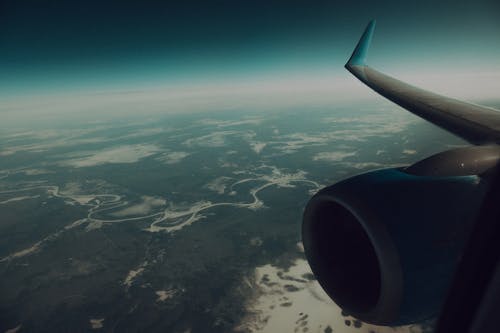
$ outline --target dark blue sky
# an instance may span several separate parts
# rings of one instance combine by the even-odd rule
[[[500,4],[499,0],[473,1],[368,1],[364,3],[357,1],[245,1],[241,0],[223,1],[46,1],[3,0],[0,6],[0,88],[3,95],[38,93],[66,90],[129,88],[153,85],[157,83],[266,75],[305,72],[340,71],[367,22],[374,17],[378,23],[370,61],[387,67],[402,66],[402,60],[414,66],[424,65],[464,67],[500,63]]]

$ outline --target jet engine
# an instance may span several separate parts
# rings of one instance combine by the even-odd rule
[[[302,230],[304,249],[311,268],[319,283],[330,297],[348,314],[368,323],[393,326],[412,323],[431,318],[437,314],[443,302],[468,235],[479,212],[482,201],[488,186],[488,171],[496,165],[500,155],[498,146],[478,146],[451,150],[433,156],[408,167],[373,171],[350,178],[323,189],[311,198],[304,211]]]

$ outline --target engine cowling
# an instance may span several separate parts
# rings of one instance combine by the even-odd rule
[[[438,312],[444,300],[463,247],[479,209],[486,190],[486,181],[475,175],[455,173],[451,176],[422,174],[411,174],[412,167],[405,169],[392,169],[378,170],[353,177],[323,189],[311,198],[304,212],[302,231],[305,253],[314,274],[326,293],[348,314],[369,323],[392,326],[413,323],[430,318]]]

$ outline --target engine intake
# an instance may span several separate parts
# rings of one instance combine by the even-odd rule
[[[309,252],[316,261],[321,261],[318,266],[321,271],[317,274],[329,282],[325,287],[340,306],[347,308],[355,308],[366,311],[374,307],[377,303],[380,296],[381,277],[380,266],[375,249],[367,233],[358,220],[350,211],[340,204],[334,201],[321,201],[314,211],[309,228],[310,236],[315,240],[309,248]]]
[[[453,176],[449,177],[421,176],[408,173],[401,169],[385,169],[371,172],[353,177],[323,189],[311,199],[305,209],[302,230],[305,253],[313,272],[326,293],[347,313],[363,321],[380,325],[400,325],[417,322],[431,317],[439,311],[467,236],[483,198],[486,186],[478,176]]]

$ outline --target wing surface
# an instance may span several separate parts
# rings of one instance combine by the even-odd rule
[[[353,53],[345,67],[357,78],[379,94],[418,116],[474,144],[500,143],[500,112],[494,109],[473,104],[439,95],[435,93],[418,88],[382,73],[366,65],[367,52],[371,42],[375,26],[375,21],[371,21],[366,28]]]

